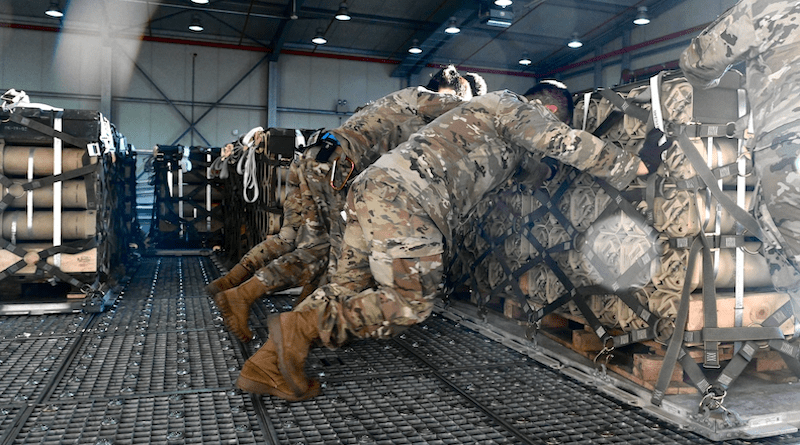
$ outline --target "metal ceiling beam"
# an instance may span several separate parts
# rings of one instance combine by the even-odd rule
[[[564,43],[561,49],[531,66],[530,71],[545,75],[555,72],[561,67],[569,65],[593,54],[598,49],[620,37],[622,28],[634,29],[636,25],[631,22],[638,10],[631,7],[612,21],[607,23],[600,29],[587,38],[583,36],[581,38],[584,44],[581,49],[568,49]],[[647,6],[651,20],[668,10],[687,0],[652,0],[640,6]]]
[[[271,52],[269,60],[272,62],[276,62],[279,57],[286,40],[288,33],[296,19],[299,10],[304,2],[304,0],[289,0],[286,11],[286,18],[281,21],[272,39]]]
[[[405,47],[401,49],[403,57],[397,68],[392,72],[391,77],[405,78],[412,74],[419,73],[424,66],[430,61],[441,46],[453,36],[444,32],[449,25],[449,20],[454,17],[458,25],[462,27],[477,17],[476,3],[470,8],[463,8],[462,2],[454,0],[446,0],[431,18],[430,22],[440,24],[434,31],[424,30],[418,30],[408,39],[407,43],[417,40],[423,52],[419,54],[408,54]]]
[[[546,2],[541,2],[551,6],[556,6],[570,9],[574,9],[615,14],[620,12],[630,7],[630,0],[607,1],[589,0],[546,0]]]
[[[195,6],[189,2],[181,3],[171,3],[163,1],[153,0],[118,0],[123,2],[140,4],[157,7],[174,8],[199,12],[214,13],[232,15],[246,16],[269,19],[285,19],[289,16],[282,16],[279,11],[274,12],[267,8],[261,7],[260,10],[265,12],[253,11],[248,12],[246,8],[240,11],[239,10],[218,8],[207,6]]]
[[[404,28],[408,28],[426,30],[432,30],[436,28],[436,24],[425,21],[409,19],[404,19],[392,17],[367,14],[360,14],[349,11],[351,18],[351,22],[361,22],[373,24],[382,24],[390,26],[400,26]],[[303,8],[303,18],[320,19],[329,19],[335,15],[338,10],[332,10],[309,7]]]

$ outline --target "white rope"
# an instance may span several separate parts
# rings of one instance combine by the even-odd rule
[[[246,149],[243,156],[239,160],[237,164],[237,173],[243,177],[243,198],[245,202],[250,203],[256,202],[259,196],[259,192],[257,177],[257,167],[255,159],[255,149]],[[252,197],[248,197],[248,190],[253,189]]]
[[[262,127],[255,127],[248,132],[242,139],[242,143],[244,146],[244,154],[239,160],[237,167],[237,173],[243,176],[243,198],[246,203],[255,203],[259,197],[260,192],[257,177],[257,166],[254,140],[257,133],[264,131]],[[253,189],[252,197],[248,196],[248,189]]]

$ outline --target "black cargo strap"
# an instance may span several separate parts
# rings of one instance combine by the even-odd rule
[[[21,258],[20,260],[1,271],[0,272],[0,281],[12,275],[27,266],[24,257],[27,253],[27,251],[17,245],[12,243],[4,238],[0,238],[0,248],[8,251]]]
[[[744,138],[743,131],[737,131],[735,122],[730,122],[726,124],[706,124],[692,123],[686,124],[686,132],[687,136],[694,138],[711,137]]]
[[[93,290],[93,285],[78,279],[71,275],[65,273],[55,266],[51,265],[45,261],[36,262],[37,269],[49,274],[61,281],[69,284],[79,289],[84,293],[87,293]]]
[[[791,311],[790,303],[787,303],[762,322],[762,328],[740,328],[743,329],[756,329],[762,331],[770,330],[775,332],[766,332],[760,337],[748,339],[736,354],[725,367],[720,375],[717,379],[716,385],[726,390],[741,373],[749,362],[752,361],[754,355],[759,348],[757,340],[765,340],[769,339],[768,346],[778,351],[787,364],[791,361],[797,362],[800,355],[800,348],[794,346],[783,340],[784,336],[780,330],[779,326],[787,319],[786,310]]]
[[[679,190],[697,190],[705,188],[705,183],[702,178],[697,176],[687,179],[675,181],[675,187]],[[717,180],[738,175],[738,163],[731,163],[726,165],[714,168],[711,172],[715,179]]]
[[[608,89],[602,89],[598,92],[616,107],[624,113],[629,115],[645,123],[651,122],[651,112],[632,103],[624,99],[615,91]]]
[[[648,226],[652,227],[655,221],[654,219],[656,191],[658,188],[658,182],[664,180],[657,175],[652,174],[647,177],[644,195],[644,199],[647,205],[646,216],[646,222]]]
[[[678,354],[677,363],[679,363],[688,378],[701,394],[706,393],[711,388],[711,384],[706,377],[702,370],[693,357],[688,353],[684,347],[680,347]],[[670,366],[674,369],[674,363]],[[670,374],[673,372],[670,369]],[[659,374],[660,379],[661,374]],[[654,391],[655,396],[656,391]],[[663,399],[663,394],[661,396]]]
[[[654,339],[657,335],[656,329],[659,318],[647,309],[636,297],[631,291],[622,291],[614,294],[625,304],[641,319],[647,324],[646,328],[637,329],[630,331],[611,337],[614,349],[631,344]],[[598,286],[586,286],[577,289],[579,294],[584,295],[599,295],[608,294],[608,290]],[[609,345],[603,344],[607,347]]]
[[[663,400],[666,390],[669,385],[675,365],[678,361],[682,349],[683,335],[688,320],[689,310],[689,302],[691,291],[691,279],[695,266],[695,258],[702,246],[700,239],[695,239],[692,243],[685,274],[685,277],[679,307],[675,319],[675,325],[673,334],[668,345],[651,399],[651,403],[659,407]]]
[[[717,179],[706,164],[702,157],[686,134],[685,126],[682,126],[677,133],[677,139],[682,150],[692,166],[704,182],[706,187],[717,200],[720,205],[732,215],[735,220],[754,236],[760,239],[764,239],[758,222],[754,217],[735,203],[725,194],[719,188],[716,182]]]
[[[87,165],[61,174],[35,179],[31,181],[19,184],[19,185],[24,192],[31,191],[48,186],[52,186],[55,182],[70,180],[93,173],[98,170],[100,163]],[[7,190],[6,194],[0,201],[0,213],[9,207],[16,197]],[[5,176],[0,173],[0,183],[9,190],[15,183]],[[89,182],[87,182],[87,203],[91,204],[93,193],[89,195],[91,187]],[[88,208],[94,208],[90,204]]]
[[[716,287],[715,282],[714,266],[712,256],[712,252],[705,236],[699,236],[700,240],[703,246],[702,253],[702,263],[703,267],[702,271],[703,289],[702,293],[703,299],[704,332],[710,332],[718,327],[717,316]],[[711,339],[704,335],[704,367],[709,368],[719,368],[719,341]],[[691,281],[691,275],[687,275],[685,279]]]
[[[520,307],[525,307],[527,300],[519,287],[519,281],[513,279],[514,275],[508,266],[509,261],[503,253],[499,252],[503,246],[505,241],[511,233],[508,231],[499,237],[494,239],[487,233],[483,227],[479,227],[479,235],[488,241],[489,247],[483,256],[471,266],[472,273],[479,263],[490,254],[498,258],[498,264],[502,267],[506,280],[495,287],[489,295],[486,300],[488,300],[496,294],[505,290],[506,286],[511,286],[513,298],[520,304]],[[469,275],[475,275],[474,272]]]
[[[64,243],[58,246],[52,246],[37,253],[41,260],[54,255],[62,253],[67,254],[77,254],[91,249],[98,246],[98,242],[95,237],[81,240],[77,240],[73,242]]]
[[[651,225],[646,224],[645,218],[618,191],[603,180],[597,179],[598,183],[609,196],[613,205],[608,205],[597,219],[599,221],[612,213],[618,208],[622,211],[633,221],[638,222],[639,227],[644,230],[646,235],[652,239],[655,238],[654,230]],[[632,286],[633,280],[647,270],[648,270],[653,259],[658,255],[656,243],[652,242],[649,248],[628,270],[624,272],[612,282],[608,283],[610,289],[616,293],[620,289],[626,289]],[[604,278],[613,276],[606,267],[597,261],[593,251],[587,252],[587,258],[590,262]],[[585,233],[587,240],[594,232],[594,227],[590,226]]]
[[[603,122],[599,124],[597,128],[593,132],[592,130],[592,135],[599,138],[605,135],[612,128],[624,119],[624,114],[620,111],[616,110],[612,110]]]
[[[39,122],[23,116],[19,113],[12,112],[9,117],[10,120],[43,134],[59,139],[69,144],[82,149],[86,149],[90,142],[56,130]]]
[[[741,247],[745,246],[746,237],[739,235],[709,235],[705,237],[707,241],[706,245],[713,249],[728,249]],[[669,241],[670,246],[677,249],[685,249],[689,247],[689,244],[692,238],[682,237],[670,238]]]
[[[66,243],[59,246],[53,246],[37,253],[38,259],[36,264],[37,272],[48,272],[59,279],[79,288],[85,292],[93,287],[63,272],[56,267],[46,263],[46,258],[59,253],[76,254],[88,250],[97,246],[97,240],[93,238],[82,240],[78,240],[70,243]],[[14,274],[28,265],[24,258],[28,253],[25,249],[4,239],[0,238],[0,248],[8,251],[21,258],[23,258],[0,272],[0,281]]]
[[[779,327],[757,326],[749,327],[727,327],[723,328],[715,327],[705,327],[699,331],[685,331],[683,337],[684,342],[689,343],[726,342],[757,341],[779,340],[786,338]]]

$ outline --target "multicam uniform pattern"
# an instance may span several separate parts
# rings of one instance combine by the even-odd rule
[[[311,308],[319,312],[321,341],[328,347],[338,347],[355,338],[388,338],[427,317],[442,289],[443,257],[457,226],[465,221],[477,202],[515,171],[524,158],[549,156],[605,179],[620,190],[634,179],[640,159],[581,130],[574,130],[562,123],[546,108],[509,91],[497,91],[477,98],[441,116],[362,172],[354,182],[348,196],[347,223],[338,266],[329,283],[311,294],[296,310]]]
[[[752,115],[755,138],[752,144],[754,166],[761,183],[761,199],[757,209],[765,237],[765,255],[771,263],[772,280],[777,289],[788,292],[793,298],[796,313],[800,313],[800,276],[797,269],[800,263],[800,166],[797,161],[800,148],[800,28],[800,3],[795,1],[743,0],[736,4],[693,40],[681,56],[680,65],[689,82],[711,88],[731,65],[742,61],[746,62],[746,87]]]
[[[269,275],[272,261],[295,249],[296,244],[297,232],[303,224],[303,206],[300,187],[299,170],[299,159],[295,159],[290,165],[286,188],[286,195],[283,205],[283,218],[281,230],[277,234],[268,236],[265,240],[254,247],[243,256],[239,263],[250,271],[257,275],[265,274]],[[297,285],[297,280],[290,276],[285,276],[282,280],[269,284],[279,288],[289,288]]]
[[[333,181],[338,187],[349,182],[366,166],[408,138],[411,134],[443,113],[464,102],[454,95],[436,93],[421,87],[410,87],[388,95],[369,104],[350,117],[342,126],[331,131],[342,144],[327,162],[317,162],[315,158],[320,147],[309,148],[301,157],[298,168],[299,184],[299,197],[290,201],[288,197],[284,205],[290,207],[288,218],[285,211],[283,226],[289,225],[296,234],[293,245],[278,243],[285,238],[265,241],[265,249],[258,246],[246,255],[250,264],[258,265],[255,275],[270,292],[300,285],[314,285],[325,270],[329,260],[329,250],[337,250],[345,222],[340,215],[344,205],[347,189],[335,190],[330,185],[332,161],[340,157]],[[347,181],[352,164],[354,171]]]

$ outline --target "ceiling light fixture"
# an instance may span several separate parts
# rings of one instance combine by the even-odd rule
[[[342,21],[347,21],[351,19],[351,17],[348,12],[348,8],[347,7],[346,2],[342,2],[340,5],[339,9],[335,16],[336,19]]]
[[[583,45],[579,38],[578,33],[573,33],[572,40],[566,45],[572,49],[576,49],[582,47]]]
[[[202,32],[204,29],[199,17],[196,13],[193,17],[191,22],[188,28],[192,31],[195,32]]]
[[[638,12],[636,17],[633,21],[634,24],[641,26],[649,24],[650,20],[648,15],[646,6],[638,6]]]
[[[456,20],[455,18],[451,18],[449,22],[448,27],[443,31],[446,33],[452,35],[460,33],[460,29],[457,25]]]
[[[313,43],[317,45],[323,45],[327,43],[327,39],[323,36],[323,29],[319,27],[316,31],[316,35],[315,36],[312,40],[312,44]]]
[[[193,2],[191,3],[200,4],[208,4],[209,2],[209,0],[190,0]]]
[[[64,15],[60,7],[58,0],[52,0],[49,7],[45,12],[47,16],[55,18],[60,18]]]
[[[529,57],[527,53],[523,53],[523,55],[521,59],[518,62],[520,65],[527,66],[532,64],[532,60]]]
[[[512,5],[513,1],[511,0],[495,0],[494,3],[496,5],[504,8],[508,6]]]
[[[419,43],[417,39],[414,39],[411,46],[409,47],[408,52],[412,54],[419,54],[423,52],[423,50],[419,47]]]

